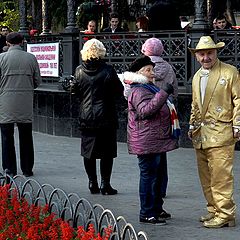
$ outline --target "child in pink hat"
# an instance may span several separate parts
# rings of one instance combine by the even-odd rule
[[[172,98],[174,104],[177,105],[178,87],[176,76],[172,66],[161,57],[164,51],[164,47],[163,46],[162,41],[157,38],[148,38],[142,46],[141,52],[145,55],[150,57],[152,62],[155,63],[154,71],[155,73],[155,77],[154,84],[161,89],[165,87],[167,83],[172,84],[174,89],[174,93],[169,97]],[[162,180],[161,189],[162,197],[165,197],[166,195],[168,179],[167,162],[167,156],[166,152],[162,152],[161,155],[161,166],[164,171],[163,182]]]
[[[172,66],[161,57],[164,51],[164,47],[163,46],[162,41],[156,38],[148,38],[142,46],[141,52],[145,55],[150,57],[151,61],[155,63],[154,72],[155,70],[155,85],[156,85],[160,88],[161,88],[167,83],[168,83],[172,84],[174,88],[174,92],[172,96],[174,104],[175,103],[176,103],[178,92],[178,86],[176,76]]]
[[[161,56],[163,52],[164,49],[161,40],[160,40],[156,38],[150,38],[145,41],[145,42],[142,46],[142,53],[147,56]]]

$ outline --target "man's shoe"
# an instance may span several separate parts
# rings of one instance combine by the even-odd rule
[[[33,172],[25,172],[22,174],[26,177],[30,177],[33,176]]]
[[[219,217],[215,217],[211,219],[211,220],[203,222],[203,226],[207,228],[213,228],[230,227],[234,227],[235,225],[235,219],[230,220],[228,219],[223,219]]]
[[[151,217],[147,218],[148,217],[144,218],[140,217],[140,223],[150,224],[161,225],[166,225],[166,221],[161,219],[156,219],[155,217]]]
[[[210,212],[206,215],[205,216],[201,216],[199,219],[200,222],[202,222],[208,221],[215,217],[215,214]]]
[[[165,210],[161,210],[163,211],[158,215],[158,219],[161,220],[167,220],[171,219],[171,214],[167,213]]]

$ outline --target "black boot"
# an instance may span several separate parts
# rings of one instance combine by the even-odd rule
[[[102,179],[101,184],[100,190],[103,195],[114,195],[118,193],[119,192],[115,189],[111,187],[110,182],[111,175],[112,171],[113,162],[113,158],[102,158],[100,162],[100,170]]]
[[[114,195],[118,193],[118,191],[116,189],[112,188],[109,182],[109,181],[102,180],[101,183],[101,185],[100,190],[103,195]]]
[[[96,167],[96,159],[90,159],[84,158],[84,163],[85,169],[89,179],[89,189],[91,193],[91,194],[95,194],[100,193],[100,191],[97,180]]]
[[[91,193],[92,194],[96,194],[100,193],[100,188],[99,190],[98,182],[97,181],[93,181],[89,180],[89,189]]]

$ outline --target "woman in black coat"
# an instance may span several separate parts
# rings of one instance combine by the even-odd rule
[[[117,194],[117,190],[112,188],[110,184],[110,180],[113,164],[113,160],[117,155],[117,141],[116,136],[118,124],[116,106],[116,100],[123,95],[123,86],[118,77],[116,72],[112,66],[105,63],[102,59],[106,55],[106,50],[102,42],[96,39],[91,39],[85,43],[81,52],[83,63],[76,68],[75,77],[77,82],[76,87],[76,92],[80,99],[80,115],[79,119],[82,139],[81,142],[81,154],[84,158],[84,166],[89,179],[89,189],[92,194],[101,192],[103,195],[108,194],[110,195]],[[96,171],[96,159],[100,159],[101,186],[99,190]]]

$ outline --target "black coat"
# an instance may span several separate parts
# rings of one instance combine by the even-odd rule
[[[6,37],[2,35],[0,35],[0,53],[4,52],[3,51],[3,47],[7,45],[6,42]]]
[[[115,30],[114,33],[119,32],[124,32],[124,29],[118,26]],[[112,30],[110,26],[108,27],[104,29],[103,28],[103,32],[107,32],[112,33]]]
[[[79,122],[82,133],[82,143],[81,150],[82,156],[89,158],[92,157],[100,158],[103,156],[109,156],[116,157],[116,132],[118,124],[116,105],[117,99],[122,97],[123,93],[123,86],[117,75],[117,73],[111,65],[107,65],[104,61],[100,60],[85,62],[76,68],[75,77],[77,82],[76,87],[76,93],[80,99],[80,109]]]

